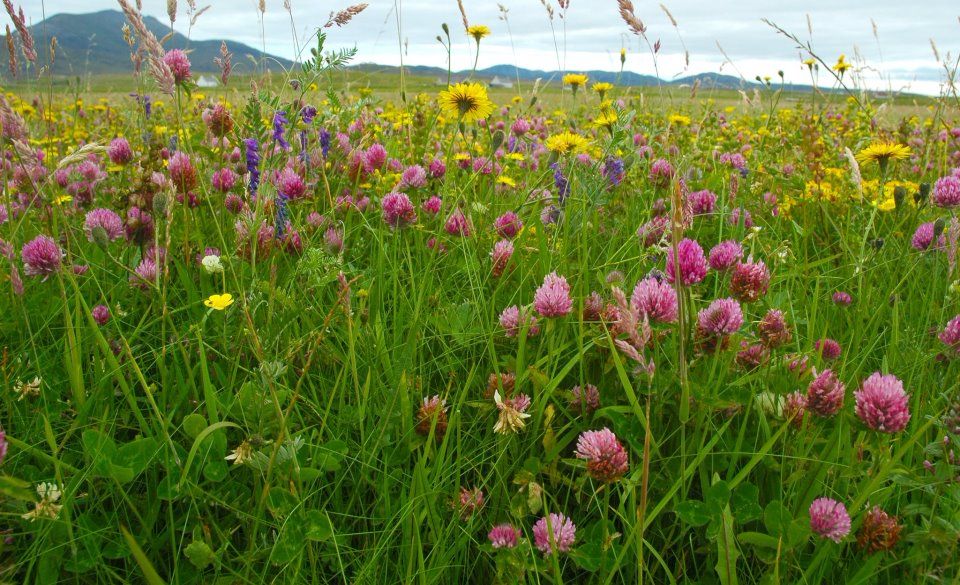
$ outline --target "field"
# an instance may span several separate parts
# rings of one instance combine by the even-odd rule
[[[840,86],[807,92],[631,87],[596,83],[575,74],[498,90],[470,78],[449,88],[430,78],[341,69],[350,55],[330,53],[287,73],[230,78],[218,88],[198,88],[187,54],[143,37],[141,73],[68,79],[41,75],[9,82],[0,98],[0,316],[0,582],[7,583],[867,583],[956,583],[960,574],[960,218],[960,99],[947,87],[940,97],[886,97]]]

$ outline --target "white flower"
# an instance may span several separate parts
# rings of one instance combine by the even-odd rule
[[[41,500],[35,504],[35,509],[22,515],[22,518],[26,519],[32,522],[40,518],[56,519],[59,515],[62,505],[57,503],[60,499],[62,494],[61,488],[57,484],[44,482],[37,485],[36,490]]]
[[[206,255],[201,261],[201,263],[208,274],[224,273],[224,268],[218,255]]]

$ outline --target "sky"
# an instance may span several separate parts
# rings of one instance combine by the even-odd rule
[[[493,33],[480,43],[478,68],[501,64],[553,71],[620,70],[620,48],[627,48],[626,70],[653,75],[668,79],[704,72],[719,72],[753,80],[756,76],[777,78],[777,71],[783,71],[787,82],[810,84],[810,74],[801,61],[809,56],[761,19],[768,19],[807,43],[831,66],[842,53],[860,69],[864,85],[873,89],[894,89],[937,95],[946,73],[942,61],[949,56],[955,64],[960,52],[960,3],[955,0],[927,0],[908,2],[901,0],[666,0],[662,3],[634,0],[637,16],[645,23],[650,44],[661,41],[655,64],[646,42],[630,33],[619,15],[616,0],[570,0],[563,18],[556,0],[463,0],[470,24],[487,24]],[[441,24],[448,23],[453,40],[452,69],[471,69],[476,55],[476,45],[465,33],[456,0],[368,0],[369,7],[345,27],[329,29],[328,47],[358,47],[355,63],[367,63],[447,66],[447,53],[435,37],[442,34]],[[347,7],[351,0],[290,0],[293,21],[282,0],[267,0],[262,19],[255,0],[197,0],[198,7],[211,5],[190,31],[186,0],[180,0],[175,28],[197,40],[231,39],[295,60],[306,39],[328,19],[330,12]],[[115,0],[19,0],[30,21],[36,23],[46,14],[90,12],[119,6]],[[144,12],[167,23],[167,0],[143,0]],[[821,70],[818,84],[830,85],[833,78]],[[553,4],[554,15],[551,21],[543,3]],[[941,57],[938,63],[932,43]]]

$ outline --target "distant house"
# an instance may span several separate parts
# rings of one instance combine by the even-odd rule
[[[491,87],[510,89],[513,88],[513,83],[508,80],[501,79],[497,76],[495,76],[490,80],[489,85]]]
[[[203,88],[210,88],[217,87],[219,84],[217,80],[213,77],[208,75],[201,75],[197,81],[197,86]]]

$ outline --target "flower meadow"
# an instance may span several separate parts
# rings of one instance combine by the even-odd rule
[[[907,110],[862,91],[798,94],[788,101],[774,85],[725,107],[712,98],[596,83],[579,73],[499,100],[470,78],[429,93],[384,95],[342,86],[336,70],[351,54],[323,52],[284,75],[233,77],[226,47],[219,61],[223,87],[198,89],[188,52],[164,49],[123,1],[135,68],[131,93],[92,96],[48,91],[43,78],[0,97],[0,310],[0,392],[0,581],[40,583],[468,582],[855,583],[951,582],[957,578],[960,529],[960,106],[954,92]],[[463,20],[478,49],[489,29]],[[330,17],[340,27],[363,8],[354,7]],[[850,65],[840,58],[834,72],[841,81]]]

